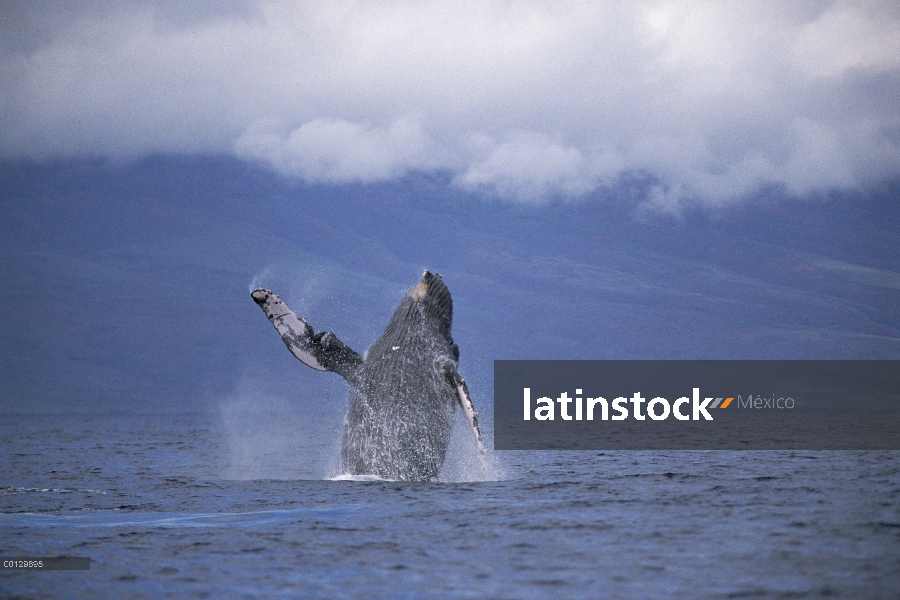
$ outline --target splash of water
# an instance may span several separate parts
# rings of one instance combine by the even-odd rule
[[[488,443],[483,456],[479,453],[476,442],[469,425],[460,412],[456,422],[448,451],[438,481],[457,483],[472,482],[501,481],[507,479],[507,470],[498,455],[491,450]]]
[[[320,401],[302,403],[266,389],[262,383],[244,378],[235,393],[219,404],[219,428],[223,436],[225,456],[224,476],[228,479],[250,480],[263,479],[321,479],[326,473],[335,471],[337,446],[334,441],[338,434],[336,423],[328,423],[327,416],[304,408],[304,404],[317,405]]]
[[[393,481],[391,480],[387,480],[373,474],[359,475],[353,475],[345,473],[327,479],[331,481],[358,481],[362,482],[383,481]]]
[[[292,309],[302,314],[310,313],[318,304],[329,299],[331,292],[346,274],[343,269],[334,265],[317,262],[287,265],[282,264],[268,265],[253,275],[248,286],[248,293],[260,288],[271,289],[277,284],[281,291],[280,296],[291,305]],[[303,273],[298,277],[297,273]]]
[[[257,289],[265,287],[265,281],[272,279],[272,267],[268,266],[263,269],[264,270],[258,272],[252,277],[251,282],[248,287],[248,293],[249,293]]]

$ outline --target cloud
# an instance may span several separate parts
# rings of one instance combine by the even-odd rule
[[[472,142],[480,151],[471,152],[465,170],[455,179],[458,185],[472,189],[487,189],[498,192],[501,196],[531,201],[538,201],[555,195],[572,196],[582,195],[605,183],[615,170],[603,162],[619,163],[618,159],[598,156],[586,156],[577,147],[554,141],[542,133],[513,131],[500,143],[482,136]]]
[[[429,151],[430,142],[417,123],[401,116],[388,127],[373,127],[338,119],[317,119],[310,121],[291,131],[284,133],[282,125],[271,121],[263,121],[252,126],[239,137],[235,144],[235,150],[239,156],[263,161],[279,171],[312,182],[343,182],[354,181],[371,182],[401,176],[408,171],[417,169],[426,170],[440,167]]]
[[[652,175],[666,203],[690,199],[725,204],[775,184],[798,196],[835,189],[862,188],[900,175],[900,11],[892,2],[644,2],[599,4],[392,2],[242,2],[197,4],[185,15],[182,3],[154,2],[60,4],[61,11],[31,9],[29,4],[5,4],[1,20],[5,39],[0,56],[0,157],[90,156],[133,157],[154,153],[232,153],[291,176],[317,182],[384,181],[412,171],[448,171],[458,186],[527,201],[580,196],[634,172]]]

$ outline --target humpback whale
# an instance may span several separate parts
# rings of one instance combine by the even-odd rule
[[[459,350],[451,335],[452,303],[450,292],[440,276],[426,270],[421,279],[401,300],[383,333],[362,357],[330,332],[316,332],[303,316],[298,318],[277,295],[266,289],[256,289],[251,294],[280,335],[283,342],[294,356],[314,370],[335,372],[349,383],[348,405],[341,438],[341,463],[343,471],[355,475],[371,474],[394,480],[429,481],[437,477],[444,460],[452,431],[457,403],[461,407],[474,434],[482,461],[484,453],[477,417],[465,381],[458,372]]]

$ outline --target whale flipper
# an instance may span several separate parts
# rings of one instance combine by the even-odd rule
[[[480,430],[478,423],[478,414],[470,397],[465,380],[460,375],[456,367],[453,363],[448,361],[444,366],[444,370],[449,384],[454,388],[459,403],[475,436],[480,456],[484,460],[485,451]]]
[[[303,317],[298,318],[277,295],[266,289],[256,289],[251,294],[254,300],[262,309],[281,337],[284,343],[294,356],[312,368],[321,371],[332,371],[349,380],[353,379],[363,361],[360,355],[342,342],[331,332],[322,332],[316,333]]]

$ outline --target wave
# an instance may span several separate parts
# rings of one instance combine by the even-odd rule
[[[78,493],[101,494],[105,495],[107,492],[103,490],[71,488],[31,488],[23,487],[7,486],[7,487],[0,489],[0,493],[5,494],[28,493]]]

